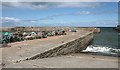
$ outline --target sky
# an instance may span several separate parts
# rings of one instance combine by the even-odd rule
[[[36,27],[53,26],[67,26],[84,27],[116,27],[118,24],[118,2],[2,2],[2,14],[0,18],[0,20],[2,24],[2,26],[10,27],[13,26],[31,26]]]

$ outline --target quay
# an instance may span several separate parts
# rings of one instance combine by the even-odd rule
[[[93,33],[91,32],[81,30],[80,32],[80,30],[76,32],[67,32],[67,35],[55,36],[41,39],[29,40],[19,42],[11,43],[7,44],[11,46],[12,47],[2,48],[1,47],[2,51],[2,63],[6,65],[10,65],[9,64],[18,62],[24,60],[32,60],[42,58],[53,57],[61,55],[64,55],[72,53],[79,52],[84,49],[89,45],[93,38]]]
[[[1,63],[1,67],[4,68],[118,68],[118,62],[119,64],[118,58],[114,57],[102,56],[95,55],[83,54],[79,51],[86,49],[88,45],[90,45],[93,39],[93,32],[86,30],[79,30],[76,32],[67,32],[67,34],[66,35],[54,36],[40,39],[28,40],[19,42],[9,43],[8,45],[12,46],[10,47],[0,48],[0,52],[2,52],[1,58],[2,56]]]

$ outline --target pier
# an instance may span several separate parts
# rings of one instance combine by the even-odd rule
[[[70,32],[68,31],[66,35],[54,36],[46,38],[30,40],[23,41],[19,42],[9,43],[8,45],[12,46],[10,47],[0,48],[1,52],[2,52],[2,56],[1,67],[6,68],[94,68],[92,67],[98,68],[102,67],[103,68],[107,68],[105,67],[112,68],[118,68],[118,59],[114,57],[100,56],[96,56],[92,55],[82,54],[81,51],[82,50],[86,49],[88,45],[90,45],[93,39],[93,32],[91,31],[83,30],[79,30],[76,32]],[[89,64],[91,65],[88,65]]]
[[[24,41],[20,42],[11,43],[7,44],[11,46],[12,47],[2,48],[1,47],[2,51],[2,60],[3,58],[2,63],[4,63],[5,65],[9,64],[8,65],[12,63],[16,63],[20,61],[27,60],[31,60],[43,58],[53,57],[57,56],[70,54],[73,53],[79,52],[84,49],[86,49],[89,44],[90,44],[93,39],[93,33],[91,32],[81,30],[80,32],[80,30],[76,32],[67,32],[67,35],[55,36],[41,39],[29,40]]]

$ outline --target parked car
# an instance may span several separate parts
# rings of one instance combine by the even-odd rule
[[[43,38],[43,33],[42,32],[38,32],[36,36],[36,38]]]
[[[74,29],[69,30],[72,32],[76,32],[78,31],[74,28]]]
[[[49,36],[53,36],[52,31],[48,31],[46,35]]]
[[[31,32],[29,36],[31,36],[32,39],[36,39],[37,33],[35,32]]]
[[[27,40],[33,40],[35,37],[31,35],[27,35],[29,36],[25,36],[24,39]]]
[[[58,35],[66,35],[66,32],[63,30],[59,30],[58,33]]]
[[[42,31],[42,36],[43,38],[47,38],[47,32],[46,31]]]
[[[13,37],[14,42],[19,41],[23,41],[24,40],[23,33],[24,32],[18,31],[12,34],[11,35],[12,39]]]
[[[22,35],[23,35],[23,37],[27,36],[28,35],[25,31]]]

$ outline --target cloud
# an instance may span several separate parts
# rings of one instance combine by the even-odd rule
[[[24,8],[37,9],[44,9],[57,8],[66,8],[64,7],[70,8],[74,7],[79,8],[87,8],[85,7],[92,8],[98,7],[102,6],[98,3],[84,2],[3,2],[2,5],[4,7],[8,7],[12,8],[10,7],[16,8],[14,7],[19,8]]]
[[[0,13],[2,10],[2,2],[0,2]]]
[[[57,7],[76,7],[80,8],[87,7],[91,8],[98,7],[102,6],[98,3],[94,3],[86,2],[64,2],[60,4],[59,3]]]
[[[94,11],[90,11],[86,10],[87,11],[81,11],[69,13],[56,14],[44,17],[45,18],[41,18],[38,20],[53,20],[54,18],[66,16],[75,16],[88,15],[102,15],[111,14],[109,15],[118,13],[118,11],[117,10],[109,11],[96,11],[98,12]]]
[[[67,13],[58,14],[52,15],[42,18],[39,19],[42,20],[46,20],[47,19],[52,20],[57,17],[68,16],[77,16],[84,15],[88,15],[92,12],[88,11],[78,11],[80,12]]]
[[[115,19],[111,20],[99,20],[99,22],[97,21],[89,21],[91,22],[86,21],[82,22],[81,21],[79,22],[74,21],[72,22],[67,21],[69,22],[61,21],[57,22],[53,22],[50,20],[21,20],[17,18],[6,17],[2,17],[1,19],[0,17],[0,21],[2,21],[2,26],[8,27],[23,26],[27,27],[28,26],[38,27],[38,26],[42,27],[43,26],[75,26],[79,27],[77,26],[82,27],[114,27],[118,25],[118,20],[113,20]]]
[[[14,25],[12,26],[17,25],[22,22],[21,21],[21,20],[16,18],[4,17],[0,17],[1,24],[4,26],[4,25],[7,26],[11,26]]]
[[[99,23],[103,23],[103,25],[110,26],[114,26],[118,25],[118,20],[113,20],[115,19],[111,20],[103,20],[98,23],[99,25]]]
[[[0,17],[0,20],[2,20],[2,22],[15,22],[16,23],[20,21],[20,19],[7,17]]]
[[[3,0],[3,2],[118,2],[120,0]]]
[[[87,21],[81,22],[82,21],[78,22],[73,22],[66,24],[70,26],[83,27],[116,27],[118,24],[118,20],[116,20],[112,19],[114,20],[99,20],[99,22],[97,21],[89,21],[89,22]]]
[[[8,27],[21,26],[46,26],[49,25],[47,26],[51,25],[49,20],[22,20],[17,18],[9,17],[0,17],[0,21],[2,21],[0,24],[2,24],[2,26]]]
[[[42,4],[43,3],[31,2],[3,2],[2,5],[3,7],[14,8],[23,8],[36,9],[43,9],[47,8],[47,6]]]

